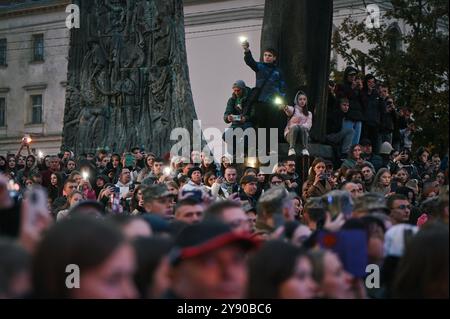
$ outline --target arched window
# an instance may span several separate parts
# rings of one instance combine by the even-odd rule
[[[393,23],[389,28],[387,32],[388,32],[388,43],[389,51],[392,55],[402,50],[403,43],[402,42],[402,33],[397,23]]]

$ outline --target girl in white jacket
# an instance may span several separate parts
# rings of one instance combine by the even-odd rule
[[[311,128],[312,124],[312,113],[308,111],[307,98],[306,94],[300,90],[296,95],[294,101],[294,106],[285,105],[284,111],[288,117],[288,122],[284,132],[285,139],[289,144],[289,149],[288,156],[295,155],[295,145],[298,141],[301,146],[302,144],[302,155],[309,156],[308,148],[309,132]]]

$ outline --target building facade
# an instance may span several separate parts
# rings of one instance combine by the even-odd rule
[[[67,0],[12,1],[0,9],[0,155],[16,151],[24,134],[30,134],[33,140],[31,147],[46,154],[54,154],[58,152],[61,144],[61,137],[65,100],[65,88],[67,76],[67,61],[69,45],[69,31],[64,24],[67,16],[66,7],[71,1]],[[239,40],[240,36],[248,37],[254,56],[259,56],[259,45],[264,12],[264,0],[184,0],[184,5],[186,40],[191,86],[198,117],[202,124],[202,128],[214,127],[223,130],[226,125],[221,118],[228,99],[231,95],[231,86],[238,79],[245,81],[249,87],[254,86],[254,72],[244,64],[243,53]],[[338,26],[344,18],[350,15],[363,19],[368,16],[362,2],[353,0],[334,0],[334,25]],[[339,67],[344,67],[342,60],[332,54]],[[378,1],[382,14],[384,4]]]

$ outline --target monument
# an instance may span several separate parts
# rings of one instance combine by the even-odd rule
[[[313,1],[309,0],[265,0],[265,12],[261,40],[261,53],[265,48],[274,47],[279,53],[278,63],[284,74],[288,90],[287,95],[288,103],[292,103],[298,89],[302,89],[307,93],[309,105],[313,107],[313,126],[311,130],[311,138],[316,142],[323,142],[326,128],[326,114],[328,91],[328,82],[330,58],[333,8],[333,0],[327,0]]]
[[[80,28],[71,30],[68,73],[62,147],[73,150],[77,154],[94,151],[98,148],[108,147],[111,151],[121,152],[135,146],[141,146],[158,154],[164,154],[171,149],[170,136],[172,129],[182,127],[192,132],[193,120],[197,119],[191,92],[185,45],[183,5],[182,0],[74,0],[80,9]]]

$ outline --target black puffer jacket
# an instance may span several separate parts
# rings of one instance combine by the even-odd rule
[[[369,95],[368,90],[363,90],[362,94],[362,98],[364,113],[364,123],[369,126],[379,127],[381,120],[381,116],[384,109],[384,104],[382,100],[379,96],[375,89]]]
[[[344,82],[336,86],[336,96],[338,99],[343,98],[347,98],[349,101],[349,110],[346,116],[348,120],[355,121],[363,121],[364,118],[363,113],[362,98],[361,93],[361,89],[357,88],[352,88],[352,83],[347,81],[348,74],[352,71],[356,72],[357,70],[350,66],[345,69],[344,74]]]
[[[383,107],[383,111],[381,115],[381,121],[380,125],[382,134],[383,133],[390,133],[394,132],[394,131],[397,126],[398,117],[397,112],[393,109],[389,110],[385,99],[382,103]]]

